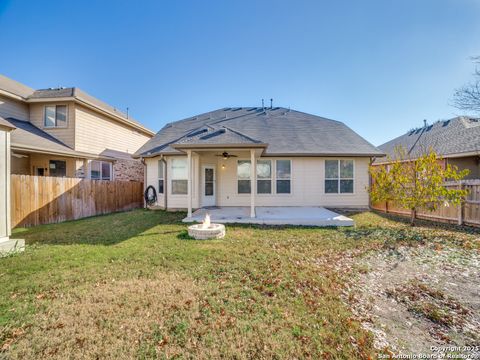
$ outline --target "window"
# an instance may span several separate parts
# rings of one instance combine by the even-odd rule
[[[276,194],[291,194],[291,160],[276,160]]]
[[[112,165],[110,162],[100,161],[91,161],[90,164],[90,178],[93,180],[112,180]]]
[[[163,194],[164,192],[164,164],[162,160],[159,160],[158,163],[158,192],[159,194]]]
[[[271,160],[257,160],[257,194],[271,194],[272,182]]]
[[[187,159],[181,158],[179,159],[172,159],[172,175],[171,188],[172,194],[180,195],[184,195],[188,193],[188,180],[187,163]]]
[[[353,193],[354,185],[354,164],[353,160],[325,160],[325,193]]]
[[[66,175],[66,161],[56,160],[50,160],[49,163],[49,175],[55,177],[65,177]]]
[[[241,194],[248,194],[251,192],[250,173],[251,165],[251,161],[249,160],[238,160],[237,165],[237,173],[238,193]]]
[[[53,105],[51,106],[45,106],[44,121],[44,127],[66,127],[67,121],[67,105]]]

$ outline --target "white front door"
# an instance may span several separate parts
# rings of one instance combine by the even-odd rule
[[[216,181],[215,166],[211,165],[204,165],[202,168],[202,207],[209,206],[216,206]]]

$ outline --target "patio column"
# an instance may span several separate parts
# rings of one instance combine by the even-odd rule
[[[187,180],[188,178],[187,187],[188,216],[190,219],[192,216],[192,154],[191,150],[187,150]]]
[[[250,178],[251,184],[251,190],[250,207],[251,207],[250,211],[250,215],[251,219],[256,217],[255,210],[255,204],[256,182],[256,164],[255,151],[256,150],[252,149],[250,150],[251,160]]]

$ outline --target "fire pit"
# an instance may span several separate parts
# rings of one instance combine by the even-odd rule
[[[188,227],[188,235],[198,240],[215,239],[219,239],[225,237],[225,226],[222,224],[213,224],[210,222],[210,218],[209,214],[206,214],[205,218],[202,224],[198,224],[192,225]]]

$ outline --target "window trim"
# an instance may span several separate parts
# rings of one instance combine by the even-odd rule
[[[271,173],[272,189],[271,193],[258,193],[258,185],[254,196],[262,197],[277,196],[285,197],[289,197],[294,196],[293,177],[294,167],[294,163],[293,159],[289,158],[277,158],[273,157],[265,158],[261,157],[256,160],[266,160],[271,161]],[[278,160],[286,160],[290,162],[290,179],[277,179],[277,172],[276,172]],[[277,180],[290,180],[290,193],[277,193]],[[248,158],[238,158],[236,161],[236,196],[250,196],[252,193],[238,193],[238,161],[252,161]],[[255,173],[257,180],[258,178],[258,172]]]
[[[273,194],[274,194],[273,179],[274,179],[273,174],[274,169],[273,166],[273,161],[270,159],[265,158],[261,158],[256,160],[256,166],[257,166],[255,174],[256,178],[256,195],[261,196],[269,196]],[[266,161],[270,162],[270,178],[259,178],[258,175],[258,161]],[[258,190],[258,181],[261,180],[265,181],[269,180],[270,182],[270,192],[268,193],[259,193]]]
[[[93,180],[109,181],[113,181],[114,180],[113,163],[109,162],[110,161],[96,160],[91,160],[88,165],[88,179]],[[91,174],[92,168],[92,164],[93,162],[97,162],[100,163],[100,176],[97,180],[97,178],[92,178]],[[103,163],[105,163],[109,164],[110,172],[110,179],[103,179],[103,166],[102,168]]]
[[[157,193],[160,194],[164,195],[165,191],[165,165],[163,161],[164,160],[158,160],[157,167],[157,178],[158,176],[157,183],[158,187],[157,189]],[[163,182],[163,188],[161,193],[160,190],[159,183],[161,179]],[[161,165],[161,170],[162,170],[160,175],[160,163]],[[161,178],[160,176],[161,174]]]
[[[356,180],[355,176],[356,172],[356,168],[355,159],[351,158],[325,158],[324,161],[324,172],[323,191],[324,195],[329,196],[336,196],[340,195],[345,196],[351,196],[356,194]],[[341,178],[340,171],[340,160],[348,160],[352,161],[353,167],[353,178]],[[326,160],[336,160],[337,162],[338,178],[326,178]],[[353,191],[348,193],[344,192],[340,192],[340,180],[353,180]],[[335,193],[327,193],[325,185],[326,180],[338,180],[338,191]]]
[[[289,158],[281,158],[279,159],[275,159],[275,177],[274,181],[275,191],[275,196],[293,196],[294,191],[293,190],[293,160]],[[289,179],[281,179],[277,178],[277,161],[279,160],[285,160],[290,162],[290,175]],[[290,192],[288,193],[278,193],[277,190],[277,180],[289,180],[290,182]]]
[[[252,182],[251,175],[251,171],[248,179],[239,179],[238,174],[238,163],[241,161],[246,161],[250,163],[250,167],[252,166],[251,161],[251,159],[243,158],[238,158],[236,161],[236,195],[239,196],[250,196],[251,194]],[[249,180],[250,182],[250,192],[246,193],[240,193],[238,190],[238,181],[240,180]]]
[[[169,195],[175,197],[187,197],[188,195],[188,166],[189,166],[187,157],[173,157],[169,159],[169,167],[170,173],[169,180],[170,184],[169,189]],[[173,162],[175,160],[185,160],[186,164],[187,173],[187,177],[185,178],[180,178],[174,177]],[[176,180],[182,180],[187,181],[187,192],[184,194],[173,193],[173,181]],[[191,172],[191,177],[193,180],[193,170],[191,169],[192,173]],[[192,192],[192,198],[194,197],[193,194],[193,189]]]
[[[44,105],[43,118],[43,128],[46,129],[54,129],[59,128],[61,129],[68,128],[69,122],[69,105],[67,104],[46,104],[48,105]],[[66,108],[66,118],[65,125],[59,126],[57,124],[57,106],[65,106]],[[47,108],[49,107],[55,107],[55,124],[54,126],[50,126],[46,125],[46,116]]]

